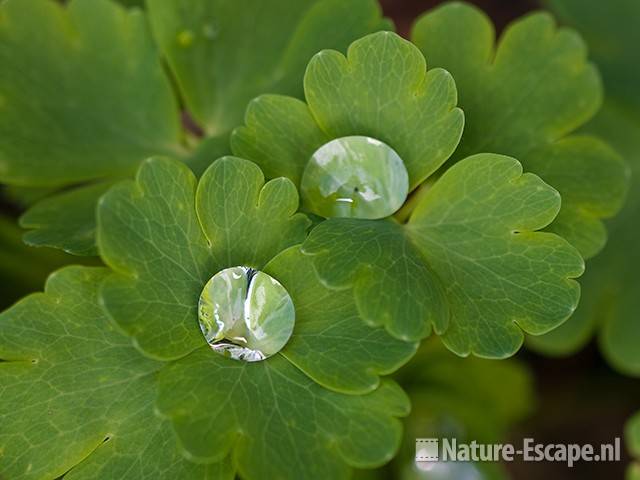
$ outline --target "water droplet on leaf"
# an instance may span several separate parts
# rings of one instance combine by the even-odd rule
[[[402,206],[408,194],[409,188],[408,173],[401,158],[391,147],[376,139],[364,136],[350,136],[336,139],[324,144],[313,154],[304,171],[301,183],[301,191],[305,208],[318,215],[325,217],[345,217],[375,219],[390,216]]]
[[[230,358],[252,362],[266,359],[282,349],[291,336],[295,321],[294,303],[285,288],[276,280],[264,273],[245,266],[238,266],[221,270],[209,280],[201,293],[198,310],[200,327],[207,341],[214,351]]]
[[[177,40],[178,44],[182,47],[187,47],[191,45],[193,43],[194,39],[194,34],[192,31],[188,30],[182,30],[177,36]]]
[[[218,34],[218,29],[212,24],[205,24],[202,29],[203,34],[205,38],[210,39],[214,39]]]

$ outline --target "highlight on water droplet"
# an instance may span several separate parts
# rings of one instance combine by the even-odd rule
[[[301,182],[301,191],[304,207],[313,213],[325,217],[346,217],[372,219],[388,217],[397,211],[403,204],[409,192],[409,184],[408,173],[400,156],[388,145],[374,138],[363,136],[349,136],[332,140],[319,148],[312,156],[304,170]]]
[[[205,285],[199,298],[198,316],[201,330],[211,348],[219,354],[238,360],[251,362],[264,360],[281,350],[290,338],[295,324],[295,312],[292,299],[284,287],[276,280],[267,274],[245,266],[238,266],[225,269],[215,274]]]

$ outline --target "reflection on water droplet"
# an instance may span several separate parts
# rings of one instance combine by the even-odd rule
[[[194,39],[194,34],[192,31],[188,30],[182,30],[177,36],[177,43],[182,47],[187,47],[191,45],[193,43]]]
[[[200,296],[198,312],[200,327],[207,341],[214,351],[231,358],[250,362],[264,360],[281,350],[290,338],[295,322],[295,314],[293,302],[285,288],[277,281],[265,273],[243,266],[239,266],[225,269],[217,273],[207,282]]]
[[[320,147],[311,157],[302,176],[301,191],[305,208],[318,215],[325,217],[346,217],[375,219],[390,216],[400,208],[408,195],[409,185],[408,173],[401,158],[391,147],[376,139],[363,136],[349,136],[333,140]]]

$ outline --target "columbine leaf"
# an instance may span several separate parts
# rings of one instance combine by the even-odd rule
[[[141,160],[152,154],[182,155],[180,118],[176,102],[152,41],[144,15],[139,11],[129,11],[108,0],[74,0],[64,7],[50,0],[9,0],[0,6],[0,121],[0,134],[4,140],[0,148],[0,181],[13,185],[63,187],[81,182],[123,177],[134,172]],[[27,241],[39,245],[55,246],[80,255],[95,254],[95,241],[91,234],[95,227],[95,200],[88,194],[88,190],[82,189],[44,200],[24,221],[34,232],[28,234]],[[82,202],[71,202],[73,196]],[[63,206],[64,216],[58,212]]]
[[[286,0],[247,0],[237,1],[215,0],[199,0],[186,5],[178,0],[148,0],[150,18],[156,38],[163,51],[176,78],[190,112],[209,135],[223,134],[238,124],[248,101],[263,92],[301,94],[300,82],[308,60],[321,48],[334,48],[342,50],[353,40],[381,27],[383,23],[378,5],[372,0],[301,0],[294,2]]]
[[[98,285],[108,272],[104,269],[70,267],[54,273],[47,283],[45,293],[29,296],[0,316],[0,410],[3,416],[0,426],[1,478],[64,478],[77,479],[126,477],[147,479],[233,478],[233,470],[228,462],[204,466],[190,463],[180,457],[170,425],[154,416],[155,374],[163,364],[143,357],[130,345],[130,339],[115,331],[98,304]]]
[[[0,180],[15,185],[69,187],[79,182],[123,178],[134,172],[142,160],[153,155],[168,155],[183,159],[199,174],[214,160],[225,154],[229,130],[239,123],[248,99],[267,90],[298,95],[307,60],[322,47],[344,48],[352,39],[388,25],[374,0],[306,0],[293,3],[280,0],[238,2],[226,0],[192,2],[187,9],[178,2],[149,2],[150,21],[191,113],[203,123],[205,133],[216,134],[199,144],[184,141],[177,104],[149,32],[146,14],[139,9],[128,10],[109,0],[73,0],[64,9],[51,0],[12,0],[4,3],[0,12],[0,62],[5,67],[0,74],[0,134],[9,140],[0,147]],[[29,234],[29,241],[59,247],[76,254],[94,254],[95,249],[79,239],[95,228],[95,220],[86,214],[96,206],[85,204],[70,206],[66,214],[84,222],[59,222],[59,218],[42,218],[44,212],[56,212],[61,202],[56,198],[50,206],[45,199],[38,210],[36,232]],[[282,15],[294,20],[280,23]],[[127,0],[126,5],[141,3]]]
[[[294,300],[296,307],[296,326],[293,336],[282,353],[287,359],[320,384],[330,389],[350,393],[363,393],[373,391],[379,384],[379,376],[393,372],[415,353],[417,345],[392,338],[382,329],[373,329],[363,324],[353,303],[353,294],[349,291],[332,291],[323,286],[317,278],[309,259],[301,254],[298,247],[293,247],[278,256],[265,267],[264,271],[280,281]]]
[[[481,154],[465,160],[465,164],[452,167],[432,188],[413,212],[408,227],[418,238],[425,258],[443,281],[450,302],[451,322],[443,341],[455,352],[464,353],[471,351],[484,356],[508,356],[522,343],[523,335],[521,329],[535,335],[551,330],[571,315],[579,301],[579,285],[571,279],[581,275],[584,267],[579,254],[561,238],[549,233],[535,232],[551,222],[560,208],[560,195],[533,174],[523,174],[521,165],[513,159],[491,154]]]
[[[160,376],[158,410],[171,419],[182,446],[195,459],[201,461],[216,461],[225,457],[232,449],[241,476],[248,478],[349,478],[349,466],[366,468],[380,465],[392,457],[399,444],[401,429],[396,417],[407,415],[409,408],[408,399],[395,383],[386,380],[375,392],[361,396],[343,395],[320,387],[281,356],[277,355],[263,362],[245,363],[223,358],[205,347],[178,361],[165,370]]]
[[[619,0],[614,8],[607,8],[607,5],[596,2],[585,3],[579,0],[544,0],[544,2],[562,21],[575,27],[585,38],[604,79],[607,98],[619,100],[633,110],[640,110],[640,97],[637,86],[638,70],[633,67],[637,58],[635,46],[640,40],[640,32],[635,27],[640,6],[633,0]]]
[[[579,285],[571,279],[582,274],[583,263],[579,254],[561,238],[549,233],[535,232],[552,221],[560,208],[560,196],[533,174],[523,174],[520,164],[512,158],[487,153],[465,159],[449,169],[422,198],[405,227],[387,222],[332,219],[315,228],[303,246],[305,252],[314,256],[314,263],[321,277],[331,285],[338,288],[355,283],[356,301],[365,319],[373,323],[384,323],[392,335],[403,327],[405,335],[417,333],[408,329],[416,323],[414,317],[403,317],[403,306],[417,303],[411,292],[397,285],[412,285],[420,270],[432,272],[432,292],[439,288],[444,291],[449,314],[449,327],[443,337],[445,344],[459,355],[475,354],[488,357],[505,357],[515,352],[523,341],[523,332],[541,334],[561,324],[575,309],[579,295]],[[360,276],[349,271],[377,272],[376,282],[379,290],[389,292],[386,305],[370,291],[359,288]],[[420,320],[427,323],[429,314],[439,319],[440,325],[446,325],[446,308],[425,302]],[[401,262],[402,269],[378,252],[395,251],[395,262]],[[361,235],[361,230],[368,227],[367,235]],[[375,248],[367,250],[370,243]]]
[[[25,245],[21,240],[22,232],[15,223],[14,219],[0,214],[0,283],[2,287],[2,295],[0,299],[0,309],[5,309],[23,296],[31,292],[39,290],[50,272],[69,263],[73,258],[61,252],[47,249],[35,250]]]
[[[212,275],[226,267],[244,265],[260,268],[280,250],[304,239],[307,221],[303,215],[296,214],[297,194],[292,184],[283,178],[263,185],[262,174],[256,166],[244,160],[227,157],[217,161],[204,175],[196,193],[197,180],[191,171],[181,163],[166,159],[152,159],[143,163],[135,181],[126,181],[115,187],[102,199],[98,212],[99,243],[103,260],[117,272],[106,281],[102,293],[105,304],[117,323],[134,338],[141,349],[149,354],[163,358],[177,358],[203,344],[204,340],[197,326],[197,300],[204,285]]]
[[[47,0],[9,0],[0,6],[0,62],[3,66],[0,75],[0,133],[4,139],[0,148],[0,179],[4,182],[21,185],[55,186],[98,178],[130,174],[144,157],[156,153],[179,153],[179,120],[177,106],[149,35],[144,16],[138,11],[129,12],[106,0],[74,0],[64,7]]]
[[[99,197],[107,191],[112,184],[111,182],[102,182],[53,195],[31,207],[20,219],[20,226],[31,230],[24,235],[24,242],[33,246],[45,246],[58,248],[77,255],[97,255],[97,249],[95,243],[96,224],[95,220],[96,208]]]
[[[203,176],[198,186],[196,197],[196,208],[202,228],[211,246],[211,252],[217,265],[247,265],[259,269],[278,253],[284,249],[304,239],[310,222],[304,215],[295,213],[298,208],[298,194],[292,182],[284,178],[274,179],[265,184],[265,179],[260,169],[254,163],[238,158],[226,157],[213,164]]]
[[[125,181],[115,186],[102,198],[98,210],[98,241],[102,259],[116,272],[106,279],[102,291],[102,299],[110,314],[120,327],[135,339],[137,346],[145,352],[161,358],[177,358],[203,344],[204,339],[197,329],[190,328],[197,317],[195,300],[206,282],[216,271],[209,245],[195,215],[195,193],[197,181],[191,171],[185,166],[167,159],[151,159],[142,164],[135,181]]]
[[[588,262],[587,272],[581,281],[583,293],[580,305],[571,319],[559,328],[545,335],[527,340],[531,347],[548,355],[567,355],[580,349],[590,340],[595,330],[601,332],[601,348],[609,362],[620,371],[632,375],[640,375],[640,358],[637,347],[640,336],[637,319],[638,303],[636,292],[640,286],[636,268],[640,263],[640,258],[635,247],[638,237],[635,227],[640,201],[635,168],[634,181],[626,205],[618,217],[609,223],[610,237],[607,245],[602,253]],[[634,116],[609,104],[588,127],[614,143],[619,150],[637,166],[640,147],[640,116]]]
[[[164,159],[152,159],[143,164],[135,181],[122,182],[104,196],[99,209],[99,239],[102,257],[116,272],[105,280],[102,290],[102,300],[110,315],[134,340],[137,346],[147,355],[160,358],[179,358],[206,344],[198,324],[197,304],[203,287],[214,274],[226,268],[242,265],[264,270],[283,285],[292,297],[296,314],[293,335],[285,349],[287,358],[319,383],[335,390],[357,393],[370,391],[378,385],[378,375],[394,371],[413,354],[416,346],[390,338],[385,332],[366,327],[357,315],[349,291],[335,295],[317,280],[307,259],[293,249],[272,260],[279,252],[304,239],[308,222],[302,214],[296,214],[297,194],[290,181],[282,178],[265,183],[259,168],[250,162],[239,158],[225,157],[215,162],[205,173],[197,186],[195,176],[180,162]]]
[[[315,228],[303,245],[304,252],[313,256],[314,265],[321,278],[332,288],[341,289],[352,287],[356,303],[364,321],[371,326],[383,326],[396,338],[413,341],[426,337],[431,333],[432,326],[438,334],[444,333],[448,324],[449,316],[448,306],[441,283],[427,264],[420,252],[408,236],[409,232],[402,226],[390,220],[329,219]]]
[[[638,36],[635,19],[640,13],[640,5],[632,0],[622,2],[614,9],[606,9],[605,5],[559,0],[550,3],[563,19],[581,28],[602,71],[607,92],[607,98],[603,110],[583,129],[602,136],[612,143],[630,162],[632,173],[632,183],[626,205],[620,214],[609,224],[610,238],[603,253],[590,261],[583,282],[583,302],[570,320],[556,331],[529,341],[533,347],[548,354],[569,354],[583,346],[591,337],[595,330],[599,331],[601,349],[610,364],[623,373],[636,376],[640,375],[640,325],[636,319],[640,307],[638,300],[640,257],[636,248],[638,236],[637,220],[640,209],[640,176],[638,168],[640,164],[640,96],[635,86],[640,80],[639,71],[628,68],[637,56],[635,46]]]
[[[549,230],[563,234],[586,258],[594,255],[604,246],[606,235],[601,219],[614,215],[621,208],[626,188],[626,169],[620,158],[600,141],[592,138],[566,138],[570,133],[590,119],[600,106],[602,93],[598,75],[594,67],[586,61],[586,49],[580,37],[566,28],[556,29],[550,15],[543,13],[533,14],[510,25],[504,33],[498,45],[494,48],[494,29],[489,19],[479,10],[469,5],[454,2],[439,8],[421,18],[413,29],[412,38],[432,64],[448,69],[456,80],[461,104],[467,118],[464,136],[453,158],[460,159],[472,154],[490,151],[510,155],[519,159],[527,170],[537,174],[556,188],[563,196],[563,210]]]
[[[308,105],[293,99],[280,96],[259,97],[249,105],[245,119],[246,125],[235,130],[231,139],[233,153],[253,160],[261,166],[269,176],[286,176],[297,184],[308,161],[315,150],[330,139],[353,135],[370,136],[386,143],[398,153],[404,162],[409,174],[410,187],[413,188],[442,165],[457,146],[464,122],[461,110],[456,108],[456,90],[454,81],[449,74],[441,69],[426,70],[425,59],[415,47],[391,32],[379,32],[360,39],[350,46],[346,58],[338,52],[324,51],[313,57],[307,69],[304,82],[305,95]]]

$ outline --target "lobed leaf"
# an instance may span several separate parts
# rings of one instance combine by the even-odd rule
[[[449,169],[422,197],[406,225],[383,222],[331,219],[315,228],[303,245],[304,252],[312,256],[319,275],[332,287],[339,288],[353,285],[357,303],[364,319],[375,324],[384,324],[392,336],[402,332],[404,338],[418,338],[429,331],[413,329],[416,323],[435,323],[437,333],[442,333],[445,344],[457,354],[501,358],[513,354],[522,344],[524,331],[537,336],[561,324],[575,310],[579,296],[579,286],[573,279],[582,273],[584,263],[576,250],[559,237],[551,233],[537,232],[553,220],[560,207],[560,198],[557,192],[532,174],[522,174],[522,166],[512,158],[491,154],[482,154],[465,159]],[[426,288],[442,293],[421,304]],[[430,279],[417,276],[419,271],[432,271]],[[364,282],[374,283],[377,289],[361,287]]]
[[[294,214],[297,204],[297,192],[287,180],[275,180],[265,184],[260,170],[248,161],[226,157],[214,163],[204,174],[196,192],[197,181],[192,172],[180,162],[157,158],[144,161],[135,181],[125,181],[111,189],[102,199],[98,213],[100,251],[103,260],[117,272],[105,281],[102,291],[104,304],[117,323],[131,336],[145,353],[160,358],[179,358],[205,343],[197,325],[197,300],[204,285],[213,274],[227,267],[242,265],[260,268],[280,250],[304,239],[307,221],[301,214]]]
[[[590,119],[600,106],[602,97],[601,83],[595,67],[586,61],[586,48],[581,38],[574,32],[565,28],[556,29],[552,18],[546,13],[531,14],[509,25],[498,44],[494,47],[494,30],[490,21],[480,10],[467,4],[454,2],[438,8],[420,18],[413,28],[412,39],[432,64],[448,69],[456,80],[462,107],[467,118],[465,131],[453,159],[458,160],[472,154],[490,151],[517,157],[527,170],[537,174],[556,188],[563,196],[563,210],[549,230],[562,234],[587,257],[593,256],[604,246],[606,235],[601,219],[614,215],[622,206],[627,185],[627,172],[624,164],[617,154],[597,139],[566,137]]]
[[[13,185],[46,186],[55,190],[104,179],[111,180],[129,177],[145,158],[160,154],[182,159],[199,174],[216,158],[228,153],[228,133],[239,122],[249,98],[266,91],[298,94],[307,60],[324,46],[342,49],[355,38],[388,25],[374,0],[303,0],[292,4],[283,0],[191,2],[187,9],[177,1],[149,1],[147,13],[140,9],[126,9],[111,0],[73,0],[63,8],[51,0],[9,0],[0,11],[0,60],[5,67],[0,77],[0,134],[9,140],[0,149],[0,180]],[[90,233],[95,230],[95,203],[82,188],[75,195],[86,202],[70,203],[71,193],[44,199],[24,220],[30,229],[26,241],[63,249],[82,256],[97,253]],[[176,84],[195,120],[201,120],[207,137],[199,143],[196,135],[184,134],[176,99],[162,65],[147,20],[176,80]],[[63,205],[71,221],[59,222],[58,213]],[[187,113],[182,119],[196,132],[200,130]],[[125,6],[138,5],[142,2],[127,0]],[[285,15],[294,20],[282,23],[279,19]]]
[[[140,11],[128,11],[107,0],[72,0],[65,8],[49,0],[7,0],[0,8],[0,62],[4,66],[0,72],[0,134],[4,140],[0,148],[0,181],[16,185],[56,186],[107,177],[116,177],[132,173],[143,158],[152,154],[181,154],[178,108],[149,33],[144,16]]]
[[[152,159],[144,162],[135,181],[126,181],[112,188],[103,198],[98,213],[100,250],[104,260],[114,271],[102,284],[101,299],[109,314],[143,352],[152,358],[171,359],[180,358],[206,344],[198,325],[197,305],[202,288],[214,274],[225,268],[242,265],[265,271],[285,286],[293,300],[296,316],[293,335],[286,347],[287,358],[318,383],[334,390],[358,393],[372,391],[378,384],[378,376],[395,370],[415,352],[416,345],[392,339],[384,331],[370,329],[363,324],[352,304],[352,294],[346,292],[335,294],[318,281],[308,259],[288,247],[303,240],[308,222],[302,214],[297,213],[297,194],[290,181],[280,178],[266,183],[258,167],[245,159],[225,157],[218,160],[206,171],[198,184],[190,170],[180,162],[164,159]]]
[[[384,326],[393,337],[407,341],[416,341],[429,335],[433,328],[439,335],[445,332],[449,322],[449,307],[442,284],[424,258],[404,227],[390,220],[371,220],[331,218],[313,229],[309,237],[303,244],[303,252],[312,256],[314,266],[321,279],[333,289],[352,289],[356,304],[364,322],[371,326]]]
[[[634,376],[640,375],[640,356],[637,346],[640,339],[640,331],[637,320],[639,283],[637,274],[640,262],[636,247],[638,238],[637,221],[640,204],[639,167],[640,137],[640,95],[631,87],[640,81],[637,69],[629,68],[636,56],[635,45],[638,32],[634,20],[640,12],[638,4],[632,1],[621,1],[614,10],[596,3],[588,4],[566,0],[548,2],[563,19],[581,28],[602,71],[607,91],[607,97],[604,108],[584,129],[586,133],[595,133],[610,141],[631,165],[632,183],[626,205],[619,215],[608,224],[610,238],[604,252],[590,261],[583,282],[583,301],[571,319],[556,331],[528,341],[535,350],[554,355],[567,355],[581,348],[597,330],[602,352],[611,365],[623,373]]]
[[[5,478],[55,478],[63,476],[70,479],[116,478],[131,477],[143,479],[233,478],[234,471],[228,461],[204,466],[191,463],[181,457],[168,423],[154,416],[155,376],[163,364],[143,357],[130,345],[130,340],[115,330],[98,304],[98,286],[108,273],[107,269],[76,267],[68,267],[53,274],[47,282],[45,293],[31,295],[0,315],[0,477]]]
[[[318,279],[309,258],[302,255],[298,247],[292,247],[279,255],[266,265],[264,271],[280,281],[294,300],[296,311],[296,326],[292,337],[281,354],[319,384],[332,390],[348,393],[364,393],[373,391],[380,383],[379,376],[392,373],[412,357],[418,344],[397,340],[379,328],[371,328],[363,323],[353,302],[353,294],[349,291],[333,291],[326,288]]]
[[[49,188],[53,191],[82,182],[94,182],[124,177],[132,173],[144,158],[153,154],[184,155],[178,106],[152,40],[144,14],[137,10],[128,11],[110,0],[73,0],[63,7],[50,0],[8,0],[0,6],[0,121],[0,135],[4,140],[0,146],[0,181],[11,185]],[[35,229],[26,235],[27,243],[61,248],[76,255],[95,255],[95,211],[99,186],[90,186],[44,199],[22,219],[25,227]]]
[[[260,168],[249,161],[232,157],[225,157],[215,162],[202,176],[196,194],[196,209],[200,223],[209,243],[216,265],[232,266],[243,265],[259,269],[281,251],[305,238],[309,222],[304,215],[296,212],[298,208],[298,195],[295,187],[289,179],[279,178],[266,183]]]
[[[20,226],[31,230],[23,235],[24,242],[32,246],[43,246],[57,248],[76,255],[94,256],[98,254],[95,238],[96,232],[96,208],[99,198],[112,186],[113,182],[100,182],[49,196],[33,205],[20,217]]]
[[[349,478],[349,467],[369,468],[380,465],[391,459],[400,443],[401,427],[397,417],[407,415],[409,408],[408,399],[395,383],[386,380],[372,393],[356,396],[336,393],[317,385],[279,354],[263,362],[247,363],[224,358],[205,347],[179,360],[161,373],[157,408],[161,414],[170,418],[186,454],[197,461],[219,461],[232,451],[240,475],[246,478]]]
[[[244,109],[251,98],[266,92],[299,95],[302,76],[309,58],[322,48],[334,48],[342,50],[353,40],[379,28],[384,25],[379,6],[372,0],[300,0],[293,2],[285,0],[193,1],[187,5],[177,0],[148,0],[147,5],[151,22],[156,39],[166,57],[190,112],[208,135],[224,134],[240,123]]]
[[[0,284],[2,284],[2,295],[0,299],[0,310],[7,308],[19,299],[27,294],[40,289],[50,272],[71,262],[72,257],[61,252],[48,249],[36,250],[25,245],[21,240],[22,231],[15,223],[14,219],[5,215],[0,215]]]
[[[252,101],[247,110],[244,127],[240,127],[233,132],[230,142],[234,153],[256,162],[270,175],[285,175],[297,184],[310,157],[319,146],[334,138],[353,135],[363,135],[373,137],[391,146],[402,158],[408,171],[412,189],[442,165],[454,150],[461,135],[464,119],[461,111],[455,107],[457,98],[455,85],[450,75],[441,69],[426,70],[425,60],[413,45],[391,32],[378,32],[356,41],[350,46],[346,57],[336,51],[323,51],[313,57],[305,73],[304,86],[307,105],[297,100],[280,96],[262,96]]]
[[[197,326],[197,298],[208,279],[220,269],[215,263],[208,242],[196,216],[195,203],[197,180],[188,167],[174,160],[154,158],[143,162],[135,180],[124,181],[114,187],[101,199],[98,209],[98,243],[103,261],[115,271],[104,282],[101,291],[102,301],[110,315],[144,353],[162,359],[178,358],[204,344],[204,339]]]

